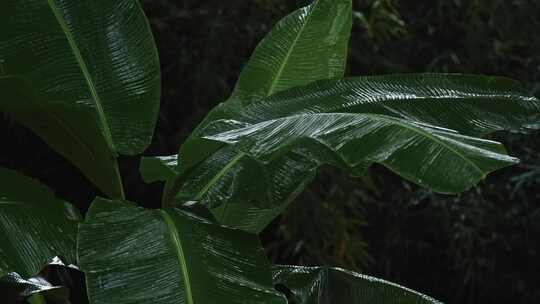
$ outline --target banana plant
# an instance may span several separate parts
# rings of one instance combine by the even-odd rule
[[[257,235],[296,198],[324,164],[336,165],[354,176],[362,176],[372,163],[379,163],[412,182],[437,192],[453,194],[468,190],[493,171],[519,162],[507,154],[502,144],[482,137],[496,131],[526,132],[540,127],[540,102],[511,79],[474,75],[440,74],[410,74],[344,78],[352,17],[352,0],[317,0],[281,19],[257,47],[242,72],[230,98],[214,108],[179,148],[179,155],[143,157],[139,168],[146,182],[165,181],[161,210],[146,209],[126,200],[117,163],[118,155],[139,155],[149,144],[156,121],[160,95],[159,59],[147,21],[137,0],[5,0],[0,6],[0,109],[32,130],[102,191],[83,216],[71,203],[58,198],[40,182],[9,169],[0,168],[0,291],[8,303],[72,303],[81,289],[88,303],[181,303],[196,304],[219,303],[441,303],[434,299],[396,284],[338,268],[270,265]],[[51,279],[43,271],[52,265],[85,275],[86,286]]]

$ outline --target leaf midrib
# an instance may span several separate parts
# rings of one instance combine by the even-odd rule
[[[267,97],[271,95],[275,92],[275,88],[284,71],[285,67],[286,67],[291,56],[300,38],[303,34],[307,25],[310,21],[314,11],[319,3],[319,0],[316,1],[312,6],[305,21],[299,31],[287,53],[284,59],[277,72],[275,77],[272,82],[266,95]]]
[[[319,3],[319,0],[316,0],[309,11],[308,15],[306,19],[294,40],[276,74],[272,82],[266,95],[267,97],[273,94],[277,85],[292,54],[300,38],[303,34],[307,25],[311,19],[313,12],[316,8]],[[228,163],[228,164],[213,177],[209,183],[205,185],[202,190],[198,193],[195,199],[200,199],[219,179],[223,175],[245,156],[245,153],[241,152]]]
[[[262,123],[266,124],[282,120],[296,119],[302,117],[307,117],[332,115],[355,116],[365,116],[371,118],[375,120],[380,120],[390,122],[400,126],[414,132],[424,136],[429,139],[439,144],[443,147],[452,152],[456,155],[461,158],[483,177],[485,174],[478,166],[464,155],[440,139],[419,127],[412,126],[403,122],[402,120],[388,116],[376,114],[368,113],[319,113],[315,114],[303,114],[283,117],[266,121],[259,122],[255,125]],[[252,128],[254,125],[247,127],[248,128]],[[234,131],[232,130],[227,132]]]
[[[192,292],[191,282],[187,265],[186,257],[183,248],[182,242],[178,232],[178,230],[173,220],[168,213],[164,210],[159,210],[165,222],[175,249],[177,258],[181,271],[183,279],[185,294],[185,300],[187,304],[194,304]]]
[[[53,0],[46,0],[57,21],[62,31],[65,35],[71,50],[80,68],[92,96],[92,101],[94,102],[100,123],[106,140],[111,149],[115,152],[114,144],[112,138],[112,134],[104,113],[102,102],[88,68],[73,36],[55,4]]]
[[[242,158],[246,155],[244,152],[240,152],[230,161],[215,175],[212,178],[201,190],[195,197],[194,199],[196,200],[200,200],[205,193],[229,170]]]

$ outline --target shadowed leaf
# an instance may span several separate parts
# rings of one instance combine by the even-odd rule
[[[0,42],[0,61],[6,74],[24,79],[35,92],[37,101],[28,100],[27,96],[17,94],[2,98],[0,108],[31,128],[58,152],[75,164],[87,176],[108,195],[114,198],[123,198],[122,190],[117,188],[121,183],[106,176],[102,182],[88,164],[96,162],[103,168],[107,162],[114,164],[116,153],[131,155],[142,152],[151,141],[159,105],[160,87],[159,61],[150,29],[138,1],[126,0],[115,1],[101,0],[68,1],[64,0],[8,0],[3,2],[0,12],[0,27],[2,31]],[[30,117],[48,116],[38,123],[32,122]],[[115,189],[105,186],[107,182],[115,184]]]
[[[80,227],[79,256],[82,269],[86,272],[90,302],[95,303],[232,303],[285,303],[285,301],[273,288],[269,266],[257,236],[217,225],[213,221],[189,211],[178,209],[148,210],[136,207],[129,203],[97,199],[90,208],[85,221]]]
[[[443,303],[420,293],[393,283],[380,279],[356,273],[338,268],[320,267],[279,266],[274,266],[274,283],[283,285],[293,293],[293,299],[289,302],[296,304],[340,304],[359,303],[382,304],[406,303],[407,304],[441,304]]]

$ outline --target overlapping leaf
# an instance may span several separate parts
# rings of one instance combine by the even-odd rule
[[[51,264],[38,274],[30,278],[23,278],[18,273],[12,272],[0,279],[0,293],[2,296],[3,303],[23,303],[26,298],[29,303],[35,303],[31,301],[32,298],[42,300],[37,303],[65,304],[69,304],[71,291],[66,285],[71,285],[67,282],[60,282],[65,284],[59,284],[50,279],[51,271],[54,275],[63,277],[68,271],[68,267],[64,265]],[[50,270],[55,267],[63,270]],[[53,263],[60,261],[57,257]],[[73,272],[78,270],[70,269]]]
[[[18,77],[0,77],[0,92],[2,96],[0,100],[0,109],[12,115],[22,122],[30,129],[39,134],[44,140],[76,165],[83,172],[86,177],[105,193],[112,197],[121,197],[123,191],[115,153],[111,150],[101,132],[99,126],[95,123],[96,119],[95,114],[81,107],[75,106],[67,106],[62,103],[46,104],[28,83]],[[77,123],[84,124],[85,128],[79,128],[68,120],[64,119],[65,116],[77,117]]]
[[[148,210],[136,207],[128,203],[98,199],[92,204],[85,221],[80,227],[79,254],[81,266],[87,277],[89,296],[91,303],[157,303],[194,303],[287,303],[282,295],[273,289],[270,268],[258,239],[255,235],[220,226],[207,218],[185,210],[179,209]]]
[[[261,163],[231,147],[225,147],[194,169],[186,180],[181,190],[175,197],[181,201],[185,201],[193,199],[203,202],[210,207],[212,212],[219,220],[223,224],[254,232],[260,232],[271,221],[300,193],[315,174],[317,163],[294,154],[285,155],[278,160],[265,164]]]
[[[230,100],[211,111],[205,119],[182,146],[179,155],[179,167],[183,173],[199,163],[219,149],[219,145],[202,139],[200,133],[207,124],[218,119],[228,118],[230,109],[240,109],[244,106],[273,94],[296,86],[305,85],[316,80],[343,77],[347,58],[347,51],[352,21],[352,0],[315,0],[312,4],[302,8],[283,18],[259,44],[241,74]]]
[[[0,225],[0,277],[12,272],[16,272],[24,278],[29,278],[40,272],[44,266],[58,256],[62,256],[70,263],[76,263],[76,243],[77,225],[79,218],[77,211],[69,204],[56,198],[50,190],[37,182],[8,169],[0,168]]]
[[[500,144],[463,135],[482,135],[499,130],[525,131],[536,127],[539,121],[540,103],[520,88],[515,82],[502,78],[461,75],[403,75],[367,77],[324,81],[282,92],[247,106],[235,118],[212,122],[206,129],[209,138],[234,145],[226,151],[238,150],[263,162],[247,161],[245,155],[241,162],[233,152],[216,154],[194,171],[197,179],[192,185],[206,185],[198,199],[220,206],[213,211],[226,224],[259,231],[274,217],[275,211],[280,210],[299,193],[298,187],[309,183],[320,163],[329,163],[350,169],[357,176],[372,162],[379,162],[414,182],[444,193],[456,193],[468,189],[493,170],[515,163],[515,159],[509,158]],[[245,181],[249,181],[251,189],[267,189],[245,199]],[[185,199],[194,193],[188,182],[178,196]],[[254,207],[246,208],[246,201],[256,202]],[[243,213],[231,215],[230,210]]]
[[[38,96],[38,102],[33,102],[13,96],[7,98],[3,96],[0,105],[2,110],[8,112],[43,138],[57,151],[76,165],[94,182],[100,178],[93,170],[88,170],[89,164],[111,162],[116,152],[130,155],[142,152],[150,141],[153,132],[159,104],[160,78],[158,57],[150,30],[138,1],[126,0],[115,1],[101,0],[8,0],[3,2],[0,12],[0,60],[3,72],[23,79],[30,84]],[[122,197],[121,190],[103,186],[104,182],[96,182],[101,189],[112,197]],[[97,145],[106,142],[108,152],[100,147],[89,147],[88,136],[94,139],[99,138]],[[49,116],[39,124],[29,121],[29,117]]]
[[[201,132],[209,123],[221,119],[230,119],[246,105],[277,92],[299,85],[305,85],[316,80],[343,77],[347,55],[347,47],[352,21],[352,2],[348,0],[316,0],[310,5],[296,11],[280,21],[258,46],[242,73],[229,102],[217,106],[198,127],[180,149],[178,170],[183,176],[178,178],[166,189],[165,202],[174,200],[174,196],[185,186],[178,198],[196,198],[201,199],[210,197],[206,202],[212,201],[214,205],[220,205],[222,200],[228,201],[231,195],[238,197],[234,192],[239,182],[231,179],[237,175],[231,175],[229,170],[236,171],[245,169],[254,173],[253,161],[241,153],[233,153],[229,150],[220,150],[222,145],[202,138]],[[259,231],[275,216],[283,209],[279,205],[270,216],[267,210],[261,210],[249,202],[251,198],[240,201],[236,201],[237,205],[212,211],[222,223],[252,231]],[[250,212],[250,218],[241,215],[236,209]],[[224,166],[213,165],[216,160]],[[208,195],[207,192],[219,194],[219,196]],[[238,223],[239,219],[245,220],[244,224]],[[254,176],[247,175],[243,180]]]
[[[289,303],[296,304],[342,304],[357,303],[390,304],[396,303],[419,304],[442,304],[442,302],[412,290],[384,280],[337,268],[321,267],[279,266],[274,266],[274,283],[282,285],[291,291],[293,295],[292,299]]]
[[[214,133],[235,129],[247,131],[265,127],[270,122],[286,122],[288,118],[301,119],[310,117],[337,118],[337,115],[321,115],[331,113],[348,115],[339,115],[348,119],[365,115],[372,115],[371,117],[403,122],[416,126],[429,125],[457,130],[465,135],[484,135],[493,131],[504,130],[523,131],[536,126],[540,116],[540,104],[537,99],[529,95],[516,83],[505,78],[464,75],[411,74],[354,78],[334,81],[322,81],[303,87],[296,88],[273,96],[245,107],[235,121],[215,122],[212,127],[207,128],[207,132]],[[280,133],[280,129],[272,129],[272,136]],[[270,147],[274,138],[266,138]],[[344,145],[348,138],[344,138],[339,144]],[[361,159],[351,164],[360,165]],[[315,119],[314,126],[321,120]],[[293,138],[286,138],[288,144]]]
[[[463,134],[473,136],[482,136],[499,130],[526,131],[539,128],[540,114],[540,102],[532,96],[517,82],[507,78],[456,74],[397,74],[389,75],[347,78],[338,80],[324,80],[277,94],[246,107],[242,112],[242,121],[253,123],[294,115],[324,113],[365,113],[380,114],[455,130]]]
[[[178,173],[176,172],[177,164],[177,155],[171,156],[142,157],[140,167],[140,171],[143,178],[145,182],[150,183],[157,181],[168,181],[173,179]]]
[[[84,281],[84,276],[75,265],[70,264],[66,265],[65,261],[59,257],[55,257],[40,273],[30,278],[23,278],[18,273],[12,272],[0,279],[0,291],[2,302],[7,304],[14,303],[36,303],[59,304],[82,303],[87,303],[86,291]]]
[[[310,72],[327,79],[314,71],[294,74],[297,79],[286,74],[276,73],[262,62],[277,59],[268,51],[280,35],[273,32],[260,45],[240,78],[231,102],[220,105],[213,110],[181,148],[179,158],[179,171],[182,176],[168,186],[165,201],[196,199],[208,204],[221,223],[251,231],[259,232],[296,197],[312,179],[321,163],[331,163],[351,168],[355,174],[360,174],[370,162],[384,162],[384,155],[358,154],[353,162],[343,159],[343,155],[336,157],[329,150],[311,142],[311,147],[326,157],[311,155],[309,149],[300,145],[290,146],[261,163],[256,160],[257,154],[237,146],[229,148],[204,140],[203,132],[214,136],[218,133],[250,126],[259,128],[271,120],[298,115],[330,113],[363,113],[384,115],[406,124],[413,123],[413,128],[435,129],[424,124],[455,130],[465,135],[478,136],[499,130],[524,131],[538,126],[539,102],[521,89],[516,83],[504,78],[458,75],[397,75],[322,81],[284,91],[267,89],[272,87],[285,89],[310,83]],[[439,173],[430,172],[431,176],[424,176],[427,168],[406,168],[396,159],[385,164],[418,183],[434,187],[441,192],[458,192],[466,189],[485,176],[487,172],[516,161],[505,156],[501,146],[478,140],[474,145],[465,137],[453,144],[459,145],[467,140],[470,149],[488,145],[481,154],[488,159],[502,159],[482,169],[459,156],[462,171],[472,170],[464,180],[454,178],[446,184],[437,183],[432,178]],[[416,161],[425,161],[424,155],[431,152],[418,147]],[[321,1],[312,5],[310,9],[315,10],[331,4]],[[328,31],[328,22],[319,24],[321,32]],[[333,66],[326,60],[320,60],[329,72]],[[289,18],[299,17],[307,7],[293,14]],[[215,136],[210,138],[225,142],[230,140]],[[377,147],[383,149],[396,141]],[[362,155],[369,158],[364,161],[358,158]],[[313,128],[322,121],[313,121]],[[274,31],[284,31],[278,25]],[[324,40],[320,34],[316,41]],[[272,63],[273,68],[281,64]],[[290,24],[284,20],[281,25]],[[296,48],[303,49],[301,43]],[[305,142],[299,135],[298,140]],[[274,79],[269,82],[263,79]]]
[[[227,143],[262,161],[270,161],[280,155],[295,152],[320,164],[330,164],[350,169],[357,173],[374,162],[381,163],[407,179],[442,193],[458,193],[466,190],[484,178],[490,172],[518,162],[516,159],[507,156],[503,147],[500,143],[460,135],[454,131],[416,123],[383,115],[369,114],[331,113],[296,115],[267,121],[215,135],[207,138]]]
[[[27,279],[25,279],[16,273],[10,273],[0,279],[0,293],[2,296],[2,301],[6,301],[3,303],[26,303],[25,300],[30,297],[39,297],[42,299],[48,299],[47,303],[60,304],[69,304],[69,292],[65,287],[59,286],[54,286],[39,276]]]

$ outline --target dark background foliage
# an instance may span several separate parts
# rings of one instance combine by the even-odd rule
[[[493,138],[505,142],[511,154],[523,159],[520,165],[492,174],[478,187],[459,196],[440,196],[402,180],[382,167],[373,167],[368,177],[353,180],[338,170],[325,167],[308,190],[262,234],[266,249],[273,262],[309,265],[325,264],[349,268],[396,282],[431,295],[447,303],[540,303],[538,280],[540,263],[540,135],[495,134]],[[520,80],[537,96],[540,91],[540,2],[533,0],[435,0],[431,1],[393,0],[355,0],[354,25],[350,46],[349,75],[420,72],[446,72],[473,73],[508,76]],[[256,45],[278,19],[308,1],[272,0],[182,0],[141,0],[150,20],[159,49],[163,75],[163,94],[159,119],[154,140],[146,155],[174,155],[183,140],[211,108],[229,96],[240,71]],[[3,144],[0,153],[0,165],[21,170],[26,174],[38,178],[56,190],[59,196],[76,203],[83,211],[98,192],[77,171],[30,132],[3,115],[0,122]],[[142,186],[137,157],[122,157],[121,166],[128,197],[147,207],[158,207],[161,184]]]

